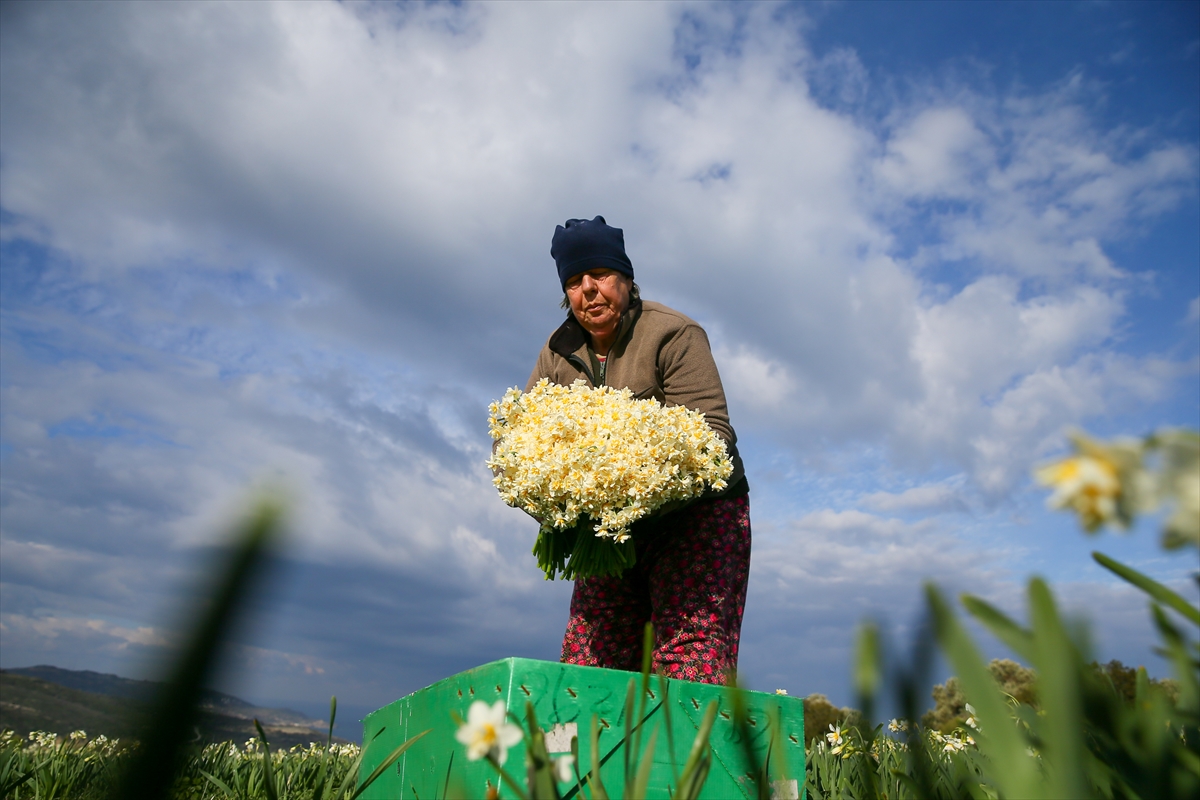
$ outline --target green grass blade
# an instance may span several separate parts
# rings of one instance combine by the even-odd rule
[[[1082,702],[1082,679],[1083,661],[1072,642],[1059,614],[1047,584],[1040,577],[1030,580],[1029,595],[1035,653],[1034,665],[1038,673],[1039,697],[1042,708],[1046,747],[1044,757],[1051,795],[1057,797],[1084,797],[1089,792],[1084,766],[1084,736]]]
[[[654,641],[654,632],[652,623],[647,622],[644,627],[641,681],[641,692],[638,706],[636,740],[635,751],[640,759],[643,728],[642,722],[645,718],[645,709],[649,688],[650,669],[652,664]]]
[[[629,786],[634,778],[631,771],[634,755],[632,751],[633,717],[635,704],[634,699],[636,683],[635,679],[631,678],[628,684],[624,713],[624,735],[623,746],[624,768],[624,786]]]
[[[533,702],[526,701],[526,726],[529,732],[526,747],[526,763],[527,781],[530,793],[535,797],[549,800],[558,796],[557,783],[552,760],[546,748],[544,733],[537,720]]]
[[[1147,576],[1099,552],[1092,552],[1093,559],[1102,566],[1149,594],[1153,599],[1179,613],[1194,624],[1200,625],[1200,608],[1193,606],[1178,594]]]
[[[864,730],[869,729],[873,723],[874,698],[882,681],[881,655],[878,626],[868,623],[859,628],[855,651],[855,663],[853,677],[862,717]]]
[[[359,753],[344,776],[339,786],[334,791],[331,797],[335,800],[342,800],[357,782],[362,762],[366,755],[368,743],[365,742]],[[372,737],[371,742],[375,741],[388,729],[384,725]]]
[[[221,643],[280,530],[282,511],[276,503],[262,501],[235,535],[230,554],[212,589],[203,593],[203,597],[213,599],[206,609],[199,613],[180,655],[156,701],[138,751],[130,761],[116,791],[116,796],[125,800],[160,800],[168,795],[183,751],[191,735],[200,694],[215,663]]]
[[[1032,634],[998,609],[980,598],[965,594],[960,596],[960,600],[969,613],[987,627],[989,631],[1004,643],[1026,662],[1033,660],[1033,651]]]
[[[1195,663],[1188,655],[1182,632],[1174,626],[1158,604],[1152,604],[1151,609],[1155,623],[1166,642],[1166,650],[1175,670],[1179,694],[1178,709],[1195,714],[1200,711],[1200,682],[1197,678],[1197,668]]]
[[[203,770],[199,770],[200,774],[224,792],[227,798],[235,798],[235,792],[225,783],[213,775]],[[0,796],[9,796],[6,794],[0,794]]]
[[[657,675],[661,698],[661,705],[666,712],[663,716],[663,722],[666,732],[673,782],[675,786],[679,786],[679,774],[673,735],[673,730],[671,708],[669,701],[669,682],[666,677],[661,675]]]
[[[447,765],[445,781],[444,780],[442,796],[444,800],[449,797],[450,784],[455,751],[451,750]]]
[[[782,724],[782,709],[777,703],[772,710],[768,708],[767,713],[771,730],[771,744],[780,755],[777,761],[779,765],[778,770],[779,779],[786,783],[790,778]]]
[[[757,765],[754,750],[754,732],[749,723],[749,711],[744,690],[734,685],[729,687],[727,694],[731,701],[735,728],[743,749],[743,756],[745,763],[744,774],[755,781],[758,800],[769,800],[769,782],[766,778],[767,764]],[[770,753],[769,747],[767,757],[769,761]]]
[[[590,735],[590,751],[591,769],[588,780],[588,785],[591,789],[594,800],[609,800],[609,796],[603,784],[600,773],[600,757],[599,738],[600,734],[597,715],[593,714],[591,718]]]
[[[347,800],[354,800],[366,790],[387,769],[408,749],[421,738],[430,733],[432,729],[428,729],[412,737],[392,751],[356,789]]]
[[[502,782],[510,788],[519,800],[529,800],[528,796],[525,791],[517,781],[489,754],[487,759],[496,769]]]
[[[651,735],[645,752],[640,754],[640,763],[631,795],[626,787],[626,797],[630,800],[640,800],[647,797],[647,791],[653,766],[653,756],[657,740],[658,732],[657,727]]]
[[[712,700],[707,707],[696,736],[693,742],[679,782],[678,799],[683,800],[698,797],[700,790],[707,775],[709,755],[709,740],[718,709],[717,700]]]
[[[259,720],[255,717],[254,725],[263,746],[263,775],[265,791],[268,800],[278,800],[278,793],[274,773],[274,767],[267,738]]]
[[[1002,695],[974,644],[936,588],[927,583],[926,593],[937,639],[947,659],[953,667],[967,697],[971,700],[983,730],[977,737],[981,751],[987,755],[995,766],[996,783],[1002,795],[1011,798],[1028,798],[1041,796],[1042,788],[1033,760],[1027,756],[1025,742],[1012,722]]]
[[[334,728],[336,716],[336,696],[331,696],[329,729],[327,739],[327,744],[323,754],[316,784],[314,788],[313,796],[313,800],[323,800],[324,790],[326,784],[329,752],[332,744],[332,732]]]
[[[572,791],[582,800],[589,800],[588,795],[584,789],[584,782],[580,770],[579,743],[578,735],[571,738],[571,747],[572,765],[576,781],[576,785]],[[572,794],[568,792],[568,798]]]

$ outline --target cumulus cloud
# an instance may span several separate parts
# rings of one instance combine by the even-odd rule
[[[995,159],[987,139],[964,109],[951,107],[924,111],[887,141],[885,157],[878,164],[879,176],[895,190],[913,198],[936,197],[964,199],[976,196],[981,188],[982,167]]]
[[[899,493],[891,492],[874,492],[864,497],[861,502],[862,506],[872,511],[885,512],[964,512],[969,509],[959,489],[945,484],[929,484],[931,485],[916,486]]]
[[[747,603],[756,614],[748,619],[744,634],[760,644],[744,656],[752,675],[766,682],[781,685],[797,674],[845,674],[855,630],[864,619],[877,619],[906,642],[921,614],[920,582],[931,574],[939,576],[950,590],[968,588],[985,595],[999,592],[1007,577],[998,551],[966,546],[934,520],[909,521],[862,512],[824,510],[812,512],[756,540],[754,579]],[[847,687],[838,680],[839,694]]]
[[[42,640],[68,639],[70,646],[96,646],[98,641],[100,648],[123,650],[130,645],[153,646],[161,647],[168,644],[167,636],[151,627],[127,628],[112,624],[104,620],[88,618],[67,618],[51,616],[35,618],[17,614],[4,614],[0,623],[0,630],[17,638],[34,636]]]

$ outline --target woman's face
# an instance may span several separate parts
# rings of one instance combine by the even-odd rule
[[[573,313],[582,326],[595,338],[603,339],[614,334],[621,317],[628,306],[632,281],[617,271],[605,268],[597,268],[574,276],[566,282],[565,290]]]
[[[620,317],[629,306],[629,290],[632,282],[618,271],[597,267],[572,277],[566,284],[566,298],[571,302],[571,311],[586,331],[594,337],[605,338],[616,332]]]

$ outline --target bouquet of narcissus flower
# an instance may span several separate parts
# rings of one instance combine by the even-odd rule
[[[636,562],[628,528],[632,523],[668,507],[699,496],[709,487],[720,491],[733,470],[724,443],[705,422],[702,414],[680,407],[664,407],[654,399],[635,400],[628,389],[590,388],[581,379],[570,386],[554,385],[543,379],[525,394],[514,388],[490,406],[490,434],[498,442],[488,463],[501,497],[507,504],[527,511],[542,522],[534,552],[548,580],[560,573],[568,579],[615,574]]]

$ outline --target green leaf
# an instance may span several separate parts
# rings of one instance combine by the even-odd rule
[[[864,730],[872,725],[874,699],[882,680],[881,652],[878,626],[869,623],[860,627],[857,638],[854,677],[854,682],[863,716]]]
[[[649,689],[650,672],[653,659],[654,641],[654,630],[651,622],[646,622],[644,627],[642,661],[641,682],[641,691],[638,706],[635,752],[638,758],[645,758],[641,754],[641,745],[644,727],[644,722],[646,718],[645,710]],[[628,737],[625,744],[628,750],[629,742]]]
[[[781,756],[776,760],[779,765],[778,771],[779,779],[786,782],[790,778],[788,766],[788,761],[785,748],[785,740],[782,723],[782,709],[777,703],[772,709],[768,709],[767,713],[771,730],[771,743],[773,747]]]
[[[1179,708],[1194,714],[1200,712],[1200,683],[1197,678],[1197,669],[1195,663],[1188,655],[1182,631],[1175,627],[1159,605],[1153,603],[1151,608],[1155,623],[1166,642],[1166,649],[1175,671],[1179,689]]]
[[[273,764],[269,748],[269,744],[264,731],[256,717],[253,721],[260,740],[263,745],[263,763],[264,787],[268,800],[278,800],[278,794],[277,787],[274,776]]]
[[[408,749],[421,738],[430,733],[432,729],[422,732],[412,737],[392,751],[355,790],[347,800],[354,800],[361,794]]]
[[[215,575],[213,585],[199,595],[206,601],[196,613],[186,643],[156,701],[146,730],[140,738],[141,746],[130,761],[117,790],[117,796],[129,800],[158,800],[168,794],[180,757],[190,737],[200,694],[216,661],[223,639],[243,605],[243,599],[268,556],[281,528],[282,510],[276,502],[262,501],[234,535],[224,568]]]
[[[698,797],[708,773],[711,759],[709,744],[709,740],[718,709],[717,700],[712,700],[707,707],[682,772],[676,797],[680,800],[688,800]]]
[[[635,706],[634,699],[636,683],[632,677],[629,682],[624,710],[624,746],[623,750],[624,764],[624,786],[628,787],[633,781],[631,762],[635,756],[632,752],[633,715]]]
[[[313,794],[313,800],[323,800],[325,784],[326,784],[329,752],[331,748],[332,740],[332,733],[336,716],[336,696],[331,696],[329,728],[326,747],[322,757],[321,765],[319,769],[317,780]]]
[[[599,738],[600,734],[597,715],[593,714],[591,719],[590,736],[591,751],[590,749],[591,769],[589,774],[588,783],[592,790],[594,800],[609,800],[609,796],[603,784],[600,774]]]
[[[1041,578],[1030,580],[1029,593],[1035,658],[1034,663],[1038,673],[1039,698],[1044,712],[1045,748],[1044,757],[1051,796],[1072,798],[1086,796],[1088,785],[1084,768],[1084,754],[1085,748],[1082,706],[1082,683],[1083,659],[1075,648],[1059,615],[1048,586]]]
[[[202,770],[198,770],[204,777],[223,791],[228,798],[234,798],[236,793],[225,783],[211,774],[201,769]],[[6,797],[9,795],[5,794],[1,795]]]
[[[526,751],[527,780],[531,796],[544,800],[558,797],[557,784],[553,768],[553,764],[546,747],[544,734],[537,720],[533,703],[526,700],[526,721],[528,732]]]
[[[1194,624],[1200,625],[1200,609],[1190,604],[1181,596],[1149,577],[1098,552],[1093,552],[1092,556],[1099,564],[1147,593],[1155,600],[1176,611]]]
[[[666,729],[668,751],[671,755],[670,759],[673,781],[673,785],[678,786],[680,781],[673,736],[672,713],[665,713],[663,717],[663,723]],[[669,700],[669,681],[665,676],[660,674],[657,678],[661,697],[660,704],[665,709],[671,708]]]
[[[626,788],[626,796],[632,800],[638,800],[647,797],[647,791],[653,766],[653,756],[659,731],[655,729],[651,736],[645,751],[639,755],[640,761],[632,794]]]
[[[994,763],[996,784],[1002,796],[1013,798],[1028,798],[1041,796],[1044,792],[1036,764],[1026,753],[1026,743],[1012,722],[1003,696],[974,644],[934,585],[926,584],[926,594],[937,639],[946,657],[953,667],[967,697],[971,700],[982,729],[977,738],[980,749]]]
[[[964,594],[960,598],[967,611],[984,625],[999,639],[1011,648],[1018,656],[1027,661],[1031,661],[1033,657],[1033,649],[1032,634],[998,609],[978,597]]]

